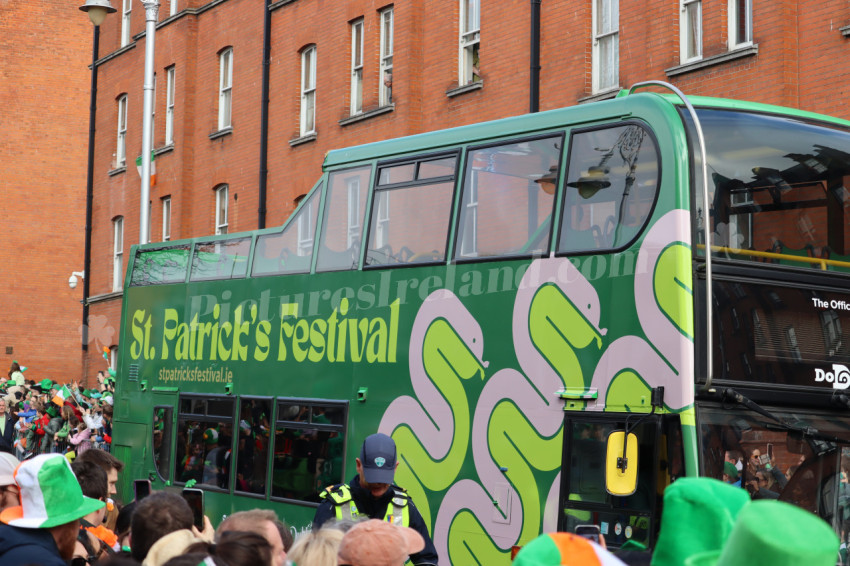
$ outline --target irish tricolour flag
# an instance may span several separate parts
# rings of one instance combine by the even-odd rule
[[[71,400],[72,402],[74,398],[72,393],[68,387],[65,385],[59,389],[55,395],[52,400],[55,404],[59,406],[63,406],[66,400]]]
[[[153,150],[151,153],[150,174],[151,176],[150,181],[150,185],[153,186],[156,184],[156,175],[155,156]],[[142,172],[142,156],[139,156],[136,160],[136,164],[138,172],[141,178]]]

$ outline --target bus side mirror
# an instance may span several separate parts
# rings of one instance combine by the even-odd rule
[[[626,434],[623,430],[610,433],[607,440],[605,477],[606,489],[609,493],[615,496],[628,496],[635,493],[637,484],[638,462],[638,443],[637,436],[633,433]],[[624,455],[624,443],[625,445],[625,458]]]

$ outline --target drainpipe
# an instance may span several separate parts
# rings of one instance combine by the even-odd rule
[[[268,173],[267,165],[268,157],[268,134],[269,108],[271,31],[271,14],[270,5],[272,0],[266,0],[264,20],[264,37],[262,63],[262,75],[260,153],[258,197],[258,229],[265,228],[266,222],[267,179]]]
[[[539,111],[539,96],[540,64],[540,16],[541,0],[531,0],[531,34],[530,57],[530,112],[535,113]]]

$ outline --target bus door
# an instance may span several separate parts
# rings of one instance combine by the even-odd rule
[[[152,393],[152,400],[153,408],[148,429],[150,437],[144,445],[150,447],[154,470],[150,470],[147,477],[152,481],[158,480],[169,486],[173,480],[172,476],[173,442],[173,433],[176,415],[175,414],[178,398],[177,388],[158,388],[154,387]]]
[[[574,532],[579,525],[596,524],[609,547],[618,547],[631,540],[650,547],[657,521],[659,495],[663,488],[659,484],[668,482],[666,471],[669,467],[666,456],[666,445],[662,451],[662,415],[647,415],[633,430],[637,440],[637,487],[632,495],[625,497],[612,496],[605,488],[606,452],[608,436],[615,431],[625,429],[625,414],[592,415],[587,413],[567,413],[565,418],[563,471],[558,531]],[[632,415],[629,419],[631,427],[643,415]]]

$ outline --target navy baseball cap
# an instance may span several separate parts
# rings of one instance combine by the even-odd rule
[[[392,484],[397,460],[396,447],[394,442],[388,435],[377,433],[366,438],[362,446],[360,456],[365,481],[369,483],[384,484]]]

